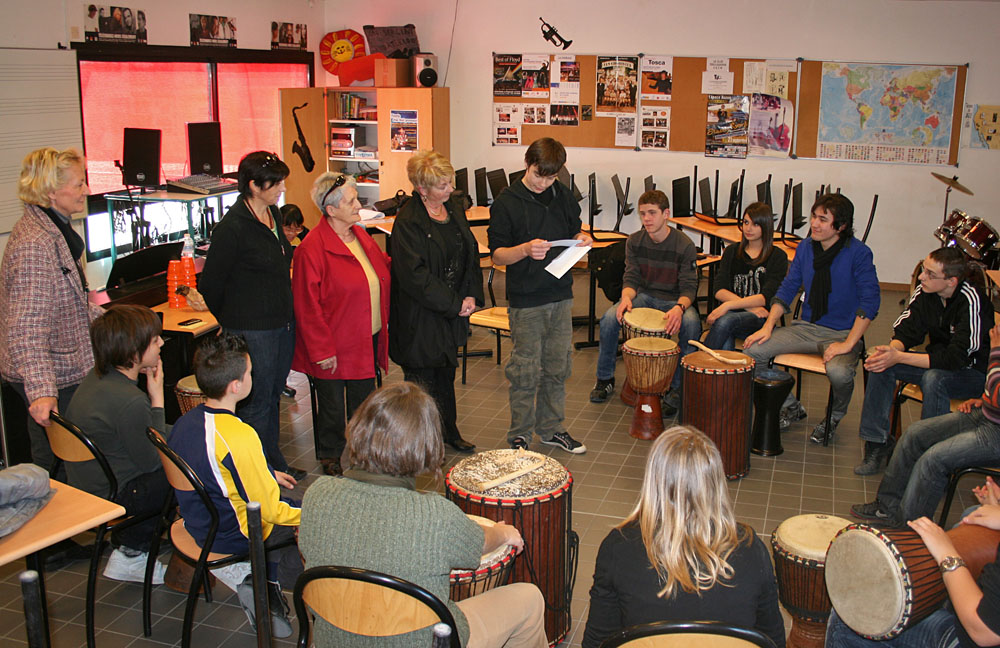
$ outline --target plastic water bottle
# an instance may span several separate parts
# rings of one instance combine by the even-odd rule
[[[183,258],[194,258],[194,244],[190,234],[186,233],[183,239],[183,244],[181,256]]]

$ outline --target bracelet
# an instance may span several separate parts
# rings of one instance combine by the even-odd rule
[[[940,562],[940,570],[942,573],[946,573],[954,571],[961,567],[967,566],[965,562],[960,556],[947,556]]]

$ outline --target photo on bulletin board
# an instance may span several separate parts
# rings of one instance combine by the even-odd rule
[[[117,42],[133,44],[147,44],[146,10],[131,7],[99,5],[84,2],[84,39],[89,42]]]
[[[748,145],[748,128],[750,104],[748,95],[708,95],[705,155],[709,157],[746,158]]]
[[[554,63],[558,72],[558,80],[554,79],[550,82],[550,103],[562,105],[580,105],[580,64],[573,55],[556,55]]]
[[[641,100],[655,100],[670,101],[672,94],[673,71],[672,70],[673,58],[668,56],[643,56],[641,62],[641,82],[642,86],[641,95]]]
[[[635,116],[636,111],[638,91],[638,56],[616,56],[612,57],[598,56],[597,61],[596,116],[601,117]]]
[[[191,41],[191,46],[236,47],[237,43],[235,22],[233,18],[222,16],[199,14],[189,14]]]
[[[498,97],[520,97],[522,92],[522,81],[521,77],[522,61],[522,54],[494,54],[493,79],[493,96]]]
[[[550,108],[550,122],[552,126],[579,126],[579,106],[573,105],[552,105]]]
[[[777,157],[788,157],[791,145],[792,128],[794,123],[794,109],[791,102],[778,96],[756,93],[751,95],[751,105],[749,123],[749,154]]]
[[[545,104],[523,104],[523,123],[533,125],[547,125],[549,122],[548,116],[549,112],[549,106]]]
[[[669,146],[670,124],[670,116],[671,108],[664,106],[642,106],[641,110],[640,135],[640,148],[644,150],[667,150]]]
[[[527,98],[549,98],[550,76],[549,55],[536,55],[524,54],[522,60],[521,76],[522,82],[522,89],[521,96]]]
[[[418,142],[418,112],[414,110],[390,110],[390,149],[394,152],[408,152],[417,150]]]
[[[303,50],[307,49],[308,41],[306,24],[271,21],[271,50],[282,49],[299,49]]]

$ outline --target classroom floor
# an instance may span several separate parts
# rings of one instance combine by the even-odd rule
[[[565,428],[589,448],[585,455],[572,455],[534,442],[532,449],[556,457],[574,477],[572,523],[580,538],[579,566],[573,595],[571,629],[562,646],[579,647],[586,619],[595,558],[601,539],[633,508],[642,477],[648,444],[627,435],[632,413],[616,396],[606,404],[590,404],[588,395],[594,383],[597,349],[586,349],[573,352],[573,374],[568,384]],[[852,473],[863,447],[856,434],[862,401],[861,372],[848,415],[840,424],[833,444],[826,448],[809,443],[808,434],[824,413],[828,384],[823,377],[805,375],[802,400],[810,416],[782,435],[783,455],[769,458],[752,455],[750,473],[729,485],[738,518],[754,527],[766,542],[781,520],[803,513],[828,513],[850,519],[850,505],[873,500],[880,476],[861,478]],[[97,641],[100,648],[179,646],[184,596],[163,587],[156,588],[153,601],[154,621],[153,636],[143,639],[141,621],[141,584],[117,583],[103,578],[98,580]],[[509,422],[507,386],[502,369],[493,358],[470,358],[467,385],[456,382],[460,430],[482,450],[506,447],[505,434]],[[46,576],[53,648],[84,647],[84,600],[87,563],[81,562]],[[222,584],[216,584],[214,603],[199,602],[193,634],[194,645],[227,648],[255,646],[255,638],[235,597]],[[308,390],[304,376],[294,373],[289,382],[299,391],[294,399],[282,399],[282,448],[292,464],[312,473],[298,489],[306,488],[321,472],[313,453],[312,427]],[[0,568],[0,645],[25,646],[26,641],[17,575],[24,565],[16,564]],[[887,341],[903,292],[883,292],[882,316],[875,320],[866,337],[870,345]],[[490,331],[475,329],[470,348],[491,348],[496,344]],[[918,405],[904,405],[904,426],[920,415]],[[445,470],[464,457],[449,450]],[[387,382],[401,381],[401,371],[392,366]],[[293,646],[296,636],[275,642],[275,646]],[[575,328],[576,340],[586,339],[586,327]],[[617,371],[619,385],[625,374],[620,361]],[[427,479],[417,482],[421,488],[434,487]],[[974,483],[970,478],[961,489],[965,494]],[[504,339],[504,360],[511,343]],[[955,519],[962,506],[953,507]]]

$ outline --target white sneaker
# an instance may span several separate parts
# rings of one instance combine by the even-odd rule
[[[132,557],[128,556],[119,549],[115,549],[110,556],[103,572],[104,577],[114,580],[140,583],[144,582],[145,572],[148,553],[144,552]],[[154,565],[152,584],[157,585],[163,584],[166,567],[157,560]]]
[[[221,582],[228,587],[234,592],[238,594],[239,592],[238,588],[251,573],[251,569],[249,561],[244,561],[223,566],[212,570],[211,573]]]

